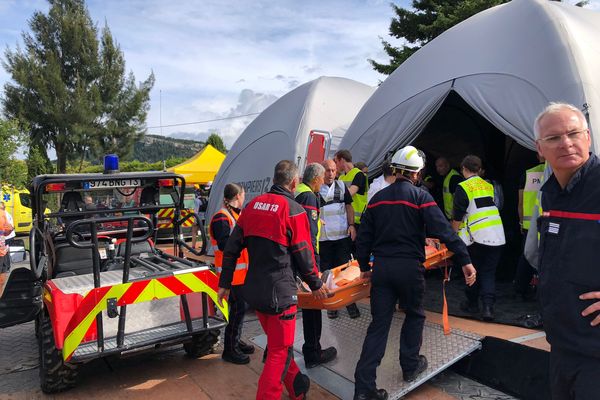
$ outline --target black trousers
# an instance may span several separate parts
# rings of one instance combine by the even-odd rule
[[[323,271],[337,267],[349,261],[351,257],[352,247],[352,242],[349,236],[344,239],[323,241],[319,242],[320,269]]]
[[[553,347],[550,354],[550,376],[551,394],[553,400],[580,400],[595,399],[599,398],[598,387],[598,380],[600,377],[600,359],[586,356],[558,349]]]
[[[320,341],[322,329],[322,310],[302,309],[302,319],[304,339],[304,343],[302,347],[302,351],[305,361],[315,361],[320,359],[321,348]]]
[[[374,261],[370,296],[372,320],[368,328],[362,349],[361,355],[355,370],[355,392],[360,393],[376,390],[376,371],[385,353],[388,336],[396,304],[400,301],[405,307],[405,319],[401,330],[400,343],[400,366],[405,373],[414,371],[418,367],[420,347],[421,348],[425,315],[423,307],[423,298],[425,290],[424,268],[418,260],[376,257]]]
[[[9,272],[11,263],[9,262],[11,261],[9,252],[7,252],[7,254],[3,256],[0,256],[0,273],[7,272]]]
[[[229,307],[229,321],[225,328],[224,337],[224,352],[229,353],[239,353],[238,345],[241,337],[241,332],[245,314],[246,305],[239,292],[239,286],[232,285],[228,301]]]
[[[515,291],[519,294],[527,294],[529,287],[531,281],[536,271],[529,263],[523,253],[518,262],[515,275],[514,284]],[[527,235],[527,230],[524,230],[523,234],[522,243],[522,250],[524,247]]]
[[[477,278],[475,284],[471,286],[467,286],[465,291],[467,298],[470,303],[477,303],[480,296],[484,305],[493,305],[495,302],[495,283],[496,269],[502,253],[503,246],[489,246],[477,243],[472,243],[468,248],[472,263],[477,271]]]

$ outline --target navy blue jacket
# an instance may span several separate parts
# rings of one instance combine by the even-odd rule
[[[362,272],[370,269],[368,263],[371,252],[375,258],[380,257],[415,259],[425,262],[425,237],[432,237],[440,239],[454,254],[454,261],[460,266],[470,263],[470,259],[466,246],[454,231],[444,215],[429,193],[415,186],[409,181],[400,177],[396,182],[375,194],[369,203],[365,212],[362,217],[357,239],[357,258]]]
[[[563,191],[553,174],[542,187],[542,217],[538,219],[538,227],[540,235],[540,248],[539,270],[540,278],[539,291],[543,317],[547,338],[552,347],[600,358],[600,327],[594,327],[589,324],[597,313],[587,317],[581,317],[581,311],[598,300],[579,300],[579,295],[587,292],[600,290],[600,263],[598,253],[600,246],[600,161],[594,154],[574,175]]]

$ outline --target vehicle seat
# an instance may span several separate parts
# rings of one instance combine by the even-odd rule
[[[56,245],[54,250],[55,256],[54,274],[56,278],[93,273],[93,265],[92,250],[75,248],[68,243],[61,243]]]
[[[85,203],[84,203],[80,193],[72,191],[64,194],[62,199],[60,208],[62,212],[82,212],[85,208]],[[78,216],[73,216],[69,217],[62,217],[61,219],[65,226],[65,229],[72,223],[82,218]]]
[[[143,189],[140,195],[140,206],[144,206],[157,205],[158,203],[158,191],[155,187],[151,186],[148,186]]]
[[[138,256],[145,253],[149,254],[153,254],[153,246],[150,240],[145,241],[132,243],[131,252],[131,256]],[[121,257],[125,257],[126,245],[126,241],[118,242],[116,255]]]

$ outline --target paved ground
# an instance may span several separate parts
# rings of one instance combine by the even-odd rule
[[[216,399],[251,398],[255,392],[256,382],[261,369],[260,354],[253,355],[251,364],[242,367],[224,363],[215,355],[196,360],[187,359],[180,347],[163,350],[158,353],[149,353],[126,359],[99,360],[86,365],[81,370],[78,387],[65,393],[54,396],[44,396],[39,389],[37,350],[33,322],[19,326],[0,330],[0,399],[68,399],[101,398],[139,399],[158,398],[173,399],[176,395],[180,399]],[[405,397],[415,399],[507,400],[511,397],[451,372],[445,372]],[[262,333],[259,324],[250,314],[244,328],[244,336],[248,339]],[[310,390],[313,399],[336,399],[323,389],[316,387]]]

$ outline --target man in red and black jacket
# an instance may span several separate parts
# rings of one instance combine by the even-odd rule
[[[273,181],[274,185],[269,192],[255,198],[244,209],[225,247],[222,272],[219,283],[219,302],[228,295],[237,260],[243,248],[247,248],[250,260],[245,282],[240,291],[243,299],[254,308],[267,337],[268,352],[262,374],[258,381],[257,399],[280,399],[282,391],[282,377],[291,399],[303,399],[308,391],[310,382],[307,376],[300,372],[293,358],[293,347],[297,306],[297,289],[294,277],[295,272],[307,283],[317,298],[326,298],[327,292],[318,276],[312,245],[308,220],[304,209],[294,201],[293,194],[298,184],[298,169],[292,161],[283,160],[276,165]]]

